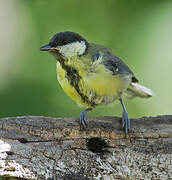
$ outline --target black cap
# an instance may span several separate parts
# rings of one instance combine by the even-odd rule
[[[68,31],[64,32],[61,32],[54,35],[51,39],[49,43],[50,46],[53,47],[61,46],[71,43],[79,41],[79,42],[84,41],[86,45],[87,46],[88,46],[88,42],[83,37],[76,33]]]

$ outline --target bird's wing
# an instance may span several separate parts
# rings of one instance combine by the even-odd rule
[[[114,75],[118,74],[125,75],[131,75],[132,81],[133,82],[138,82],[138,80],[135,76],[134,74],[128,66],[119,58],[111,53],[106,53],[108,54],[104,54],[103,60],[103,64],[111,71],[112,71]]]
[[[99,58],[99,56],[102,56],[102,62],[106,67],[108,70],[112,71],[114,75],[118,74],[127,75],[131,75],[132,81],[133,82],[138,82],[138,79],[136,78],[134,74],[128,66],[119,58],[112,53],[112,49],[99,45],[91,43],[90,44],[89,43],[90,47],[88,50],[90,55],[92,56],[93,60],[95,60]]]

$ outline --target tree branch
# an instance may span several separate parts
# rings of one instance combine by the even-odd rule
[[[124,133],[121,129],[121,118],[117,117],[112,117],[90,118],[88,121],[88,129],[81,130],[77,119],[72,118],[60,118],[42,117],[28,116],[4,118],[0,118],[0,175],[7,175],[33,179],[72,179],[79,180],[94,179],[102,177],[102,179],[152,179],[168,179],[172,178],[172,115],[165,115],[154,117],[145,117],[137,119],[131,119],[132,132],[125,137]]]

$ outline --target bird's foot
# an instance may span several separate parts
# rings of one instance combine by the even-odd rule
[[[81,128],[82,126],[85,130],[87,126],[86,119],[87,121],[87,110],[85,110],[81,112],[80,115],[80,122]]]
[[[125,131],[126,135],[130,130],[130,120],[128,116],[128,113],[125,111],[124,110],[122,117],[122,126]]]

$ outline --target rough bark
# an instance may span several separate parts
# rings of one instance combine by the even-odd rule
[[[0,118],[0,175],[6,175],[34,179],[52,179],[63,180],[72,179],[76,180],[99,179],[106,180],[113,179],[172,179],[172,115],[165,115],[154,117],[145,117],[138,119],[131,119],[132,131],[125,137],[124,133],[121,129],[121,118],[115,117],[109,117],[93,118],[88,120],[88,127],[86,130],[80,129],[77,119],[71,118],[62,118],[40,117],[29,116],[4,118]]]

